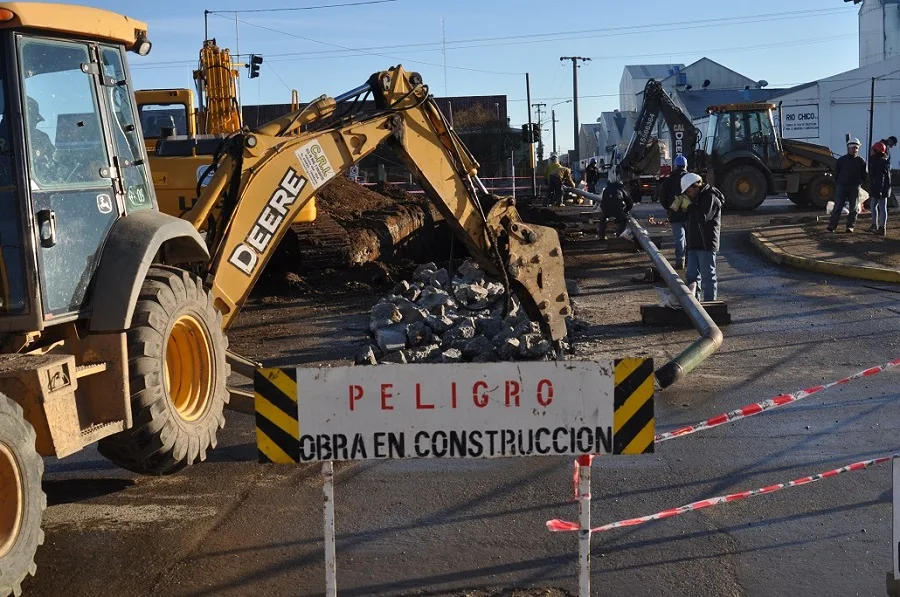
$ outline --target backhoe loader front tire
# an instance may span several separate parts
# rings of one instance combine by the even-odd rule
[[[46,506],[46,497],[42,490],[41,479],[44,468],[43,461],[36,451],[34,430],[24,417],[20,406],[0,393],[0,597],[21,596],[21,583],[29,574],[34,575],[36,569],[34,559],[38,546],[43,543],[44,535],[41,529],[42,514]]]
[[[725,204],[727,208],[739,211],[745,211],[754,210],[762,204],[767,194],[767,181],[765,175],[756,167],[749,165],[739,165],[728,172],[724,177],[724,186],[722,190],[727,198]]]
[[[211,298],[198,278],[183,270],[164,266],[153,266],[149,270],[142,287],[127,336],[133,427],[100,441],[99,452],[117,465],[140,474],[168,474],[205,459],[207,451],[216,446],[218,431],[225,426],[224,407],[229,397],[226,385],[229,369],[226,360],[227,340],[221,328],[221,315],[214,309]]]

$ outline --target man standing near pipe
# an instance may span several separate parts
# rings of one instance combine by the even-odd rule
[[[704,183],[701,177],[695,173],[685,173],[681,179],[681,192],[689,198],[687,236],[687,282],[692,291],[699,294],[702,289],[703,300],[707,302],[718,300],[716,259],[720,244],[721,212],[725,196],[716,188]]]
[[[859,208],[859,195],[860,187],[866,182],[867,174],[867,165],[865,160],[859,155],[860,141],[854,138],[847,142],[847,154],[839,158],[836,163],[834,175],[836,188],[834,205],[827,228],[828,232],[834,232],[839,222],[844,205],[848,204],[849,213],[847,217],[847,232],[853,234]]]
[[[681,202],[676,203],[676,198],[682,194],[681,185],[681,179],[687,172],[688,163],[685,157],[679,153],[674,160],[674,168],[667,178],[663,182],[661,191],[661,204],[666,209],[668,218],[672,228],[673,237],[675,244],[675,260],[674,269],[679,270],[684,268],[686,237],[685,229],[688,218],[687,209],[681,209]]]

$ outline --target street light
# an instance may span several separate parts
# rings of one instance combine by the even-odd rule
[[[563,101],[558,102],[551,105],[552,128],[553,146],[553,153],[557,153],[556,130],[556,125],[555,110],[552,109],[557,105],[570,103],[574,100],[568,99]]]

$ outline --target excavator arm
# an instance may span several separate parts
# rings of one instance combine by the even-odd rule
[[[406,165],[469,251],[487,272],[507,282],[509,288],[516,291],[529,314],[538,319],[554,341],[566,336],[565,319],[571,312],[565,285],[562,253],[555,230],[522,222],[513,200],[490,197],[477,176],[478,164],[443,117],[418,74],[407,72],[399,66],[372,75],[367,84],[336,98],[322,97],[305,107],[259,127],[256,131],[235,133],[222,144],[215,161],[216,173],[187,217],[198,230],[205,230],[212,257],[207,278],[216,307],[223,315],[223,326],[227,328],[233,321],[294,218],[317,191],[386,142]],[[378,108],[369,114],[350,113],[360,97],[371,94]],[[214,205],[222,204],[219,218],[211,218]]]
[[[643,103],[635,123],[633,136],[619,165],[620,172],[627,178],[641,174],[647,167],[647,156],[651,153],[653,146],[652,140],[657,118],[661,113],[668,126],[670,135],[672,155],[682,154],[688,159],[689,163],[693,163],[701,133],[693,124],[691,120],[675,103],[658,81],[650,79],[645,86]]]

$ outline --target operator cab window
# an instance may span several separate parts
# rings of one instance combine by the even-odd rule
[[[104,74],[117,83],[104,87],[112,117],[111,127],[120,175],[124,183],[126,200],[126,211],[131,212],[153,207],[147,178],[147,170],[143,155],[143,142],[137,129],[130,90],[127,84],[127,76],[120,50],[112,47],[102,47],[101,52]]]
[[[187,107],[181,104],[147,104],[139,106],[140,119],[145,138],[154,139],[161,137],[163,128],[173,128],[175,135],[187,135]]]
[[[83,44],[26,39],[20,41],[20,53],[24,83],[24,107],[31,180],[39,188],[107,185],[100,171],[109,165],[101,126],[95,91],[80,65],[92,63],[87,48]]]

